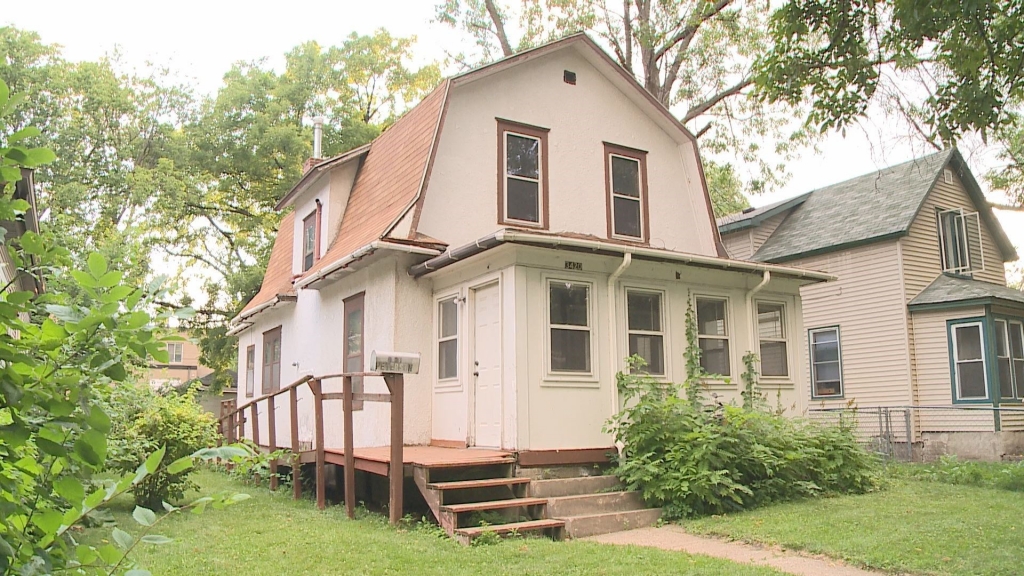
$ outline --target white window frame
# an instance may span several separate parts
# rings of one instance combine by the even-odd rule
[[[961,208],[955,209],[940,209],[936,214],[940,248],[941,265],[942,271],[955,274],[962,274],[985,271],[984,250],[984,243],[981,232],[980,216],[978,212],[966,212]],[[963,257],[958,266],[950,266],[948,262],[948,251],[945,221],[945,215],[952,215],[956,228],[953,240],[963,249]],[[969,231],[972,227],[978,239],[978,256],[981,262],[972,262],[970,235]]]
[[[695,293],[693,296],[693,305],[694,321],[697,322],[697,329],[698,347],[700,339],[705,338],[724,340],[728,342],[728,352],[729,368],[730,374],[720,375],[713,374],[712,376],[722,376],[727,379],[733,379],[733,372],[736,364],[734,360],[735,350],[733,335],[736,333],[732,324],[732,311],[731,300],[728,296],[708,293]],[[697,301],[700,299],[721,301],[725,302],[725,314],[724,325],[726,333],[725,337],[710,335],[702,335],[700,324],[697,320]],[[718,379],[714,381],[725,384],[725,380]]]
[[[1008,400],[1017,398],[1017,386],[1015,381],[1014,368],[1014,361],[1010,337],[1009,322],[1001,317],[994,320],[997,333],[995,350],[997,363],[996,370],[997,376],[1001,376],[999,363],[1004,360],[1008,362],[1011,394],[1010,396],[1002,396],[1002,383],[1000,379],[999,384],[999,392],[1001,400]],[[1005,348],[1005,355],[1002,354],[998,347],[1000,329],[1002,332],[1003,341]]]
[[[503,220],[510,223],[533,227],[543,228],[545,221],[545,196],[547,192],[544,188],[544,164],[543,159],[546,152],[544,139],[512,129],[503,129],[502,134],[502,156],[503,160],[502,175],[504,179],[502,185],[504,189],[502,194],[503,210]],[[536,179],[509,174],[508,165],[508,135],[536,141],[538,145],[538,178]],[[538,187],[537,206],[538,221],[521,220],[509,216],[509,206],[510,198],[508,182],[510,178],[527,182],[536,182]]]
[[[181,364],[183,361],[184,343],[179,341],[180,342],[167,342],[166,345],[169,357],[168,364]]]
[[[542,274],[542,285],[544,293],[544,336],[545,380],[548,386],[555,385],[568,385],[594,388],[599,386],[599,364],[597,352],[599,328],[597,315],[595,314],[597,302],[596,284],[591,280],[569,275],[548,276]],[[589,291],[588,304],[588,326],[585,330],[590,332],[590,372],[580,372],[554,371],[551,364],[552,348],[551,329],[568,329],[584,331],[583,327],[577,326],[552,324],[550,312],[551,300],[550,288],[553,283],[565,283],[586,285]]]
[[[661,336],[662,342],[663,373],[649,373],[654,378],[666,378],[671,374],[670,361],[670,353],[668,315],[666,307],[668,300],[665,290],[640,286],[630,285],[624,286],[623,313],[624,311],[623,325],[625,329],[626,338],[624,350],[629,353],[629,338],[631,334],[654,336]],[[657,295],[660,301],[659,307],[661,331],[632,330],[629,326],[629,315],[628,300],[630,292],[634,292]]]
[[[246,380],[245,397],[254,397],[255,387],[256,351],[256,347],[254,344],[246,347]]]
[[[646,237],[645,221],[644,188],[644,165],[640,158],[625,155],[613,152],[608,152],[606,161],[608,162],[608,186],[611,220],[610,225],[612,238],[636,242],[643,242]],[[635,162],[637,166],[637,174],[638,196],[634,197],[615,193],[614,187],[614,158],[619,158],[630,161]],[[638,202],[639,236],[634,236],[618,233],[615,229],[615,198]]]
[[[790,332],[788,324],[788,308],[785,302],[772,300],[754,300],[754,319],[758,353],[760,362],[759,373],[762,378],[774,381],[787,380],[792,377],[792,365],[790,351]],[[780,307],[782,336],[782,339],[766,338],[762,340],[766,342],[782,342],[785,346],[786,374],[782,375],[766,376],[760,373],[763,366],[763,355],[761,351],[761,346],[762,339],[760,334],[759,313],[758,306],[761,304]]]
[[[986,344],[985,331],[983,323],[981,321],[952,324],[950,328],[951,348],[953,355],[953,376],[955,380],[955,388],[957,396],[956,400],[961,401],[981,401],[990,400],[991,395],[987,361],[985,351]],[[984,381],[985,396],[981,397],[965,397],[962,392],[959,365],[963,363],[972,363],[980,361],[982,362]],[[981,355],[981,359],[960,360],[957,339],[957,330],[969,327],[977,327],[979,332]]]
[[[845,397],[845,381],[844,377],[842,344],[841,327],[837,325],[808,330],[809,359],[810,369],[810,389],[812,399],[838,399]],[[830,363],[833,361],[815,362],[814,335],[823,332],[835,332],[836,336],[837,350],[837,359],[839,370],[839,393],[830,395],[821,395],[817,393],[817,381],[815,367],[816,364]]]
[[[1024,357],[1016,357],[1013,349],[1012,338],[1007,341],[1011,362],[1011,374],[1014,384],[1014,391],[1015,395],[1014,399],[1022,399],[1021,387],[1024,387],[1024,382],[1018,381],[1017,376],[1016,367],[1018,362],[1024,363]],[[1013,330],[1019,330],[1022,338],[1022,343],[1024,343],[1024,323],[1016,320],[1008,320],[1008,337]]]
[[[452,292],[435,297],[434,306],[434,324],[436,328],[434,334],[434,356],[437,366],[433,373],[436,388],[461,388],[462,362],[463,356],[459,340],[462,335],[463,310],[461,308],[462,299],[461,292]],[[456,340],[456,377],[440,378],[440,343]],[[441,304],[450,301],[454,301],[456,308],[456,330],[455,335],[446,337],[441,336],[442,325]]]
[[[301,240],[300,269],[304,272],[309,270],[316,264],[318,251],[316,230],[317,226],[317,212],[315,211],[303,218],[301,225],[302,229]],[[308,256],[311,262],[307,268],[306,264],[306,260]]]

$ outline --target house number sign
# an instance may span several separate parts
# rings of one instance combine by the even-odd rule
[[[582,262],[568,261],[564,261],[564,269],[568,270],[583,271],[583,266]]]

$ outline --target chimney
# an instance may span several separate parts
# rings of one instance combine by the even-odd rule
[[[325,118],[321,116],[313,117],[314,140],[313,145],[313,158],[320,159],[322,152],[322,135]]]

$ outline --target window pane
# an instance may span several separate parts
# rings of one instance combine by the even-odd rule
[[[815,374],[815,380],[820,383],[834,381],[838,382],[841,378],[841,368],[839,362],[825,362],[825,363],[814,364]]]
[[[757,303],[758,321],[758,332],[760,338],[773,339],[784,339],[783,320],[783,305]]]
[[[958,364],[957,369],[961,398],[983,398],[987,396],[985,388],[984,362],[980,361],[974,362],[967,362]]]
[[[1014,323],[1010,325],[1010,341],[1013,358],[1018,359],[1024,359],[1024,334],[1022,334],[1023,325]]]
[[[1006,338],[1006,323],[1000,320],[996,320],[996,342],[997,356],[1008,357],[1009,353]]]
[[[828,381],[822,381],[820,380],[815,382],[815,396],[838,396],[842,394],[840,382],[838,380]]]
[[[315,247],[315,223],[311,223],[306,226],[305,231],[305,235],[304,248],[305,252],[312,252]]]
[[[540,140],[512,134],[506,134],[507,174],[535,179],[539,179],[539,168]]]
[[[957,346],[957,360],[978,360],[982,359],[981,335],[980,326],[976,325],[958,326],[954,328]]]
[[[640,198],[639,167],[639,162],[635,160],[615,156],[611,156],[612,180],[612,190],[614,194],[630,196],[636,198]]]
[[[313,253],[307,253],[303,259],[303,271],[308,270],[312,267],[313,263],[314,257]]]
[[[702,338],[698,340],[701,351],[701,365],[708,374],[730,376],[729,342],[727,340]]]
[[[629,291],[627,295],[628,330],[639,330],[657,332],[661,332],[661,295],[656,293],[638,292]]]
[[[816,362],[837,361],[839,360],[839,344],[837,341],[815,343],[812,349],[813,351],[813,356],[812,361]]]
[[[698,298],[696,302],[696,309],[698,329],[699,334],[703,335],[722,336],[726,336],[726,301],[720,300],[702,299]]]
[[[549,285],[550,293],[550,324],[559,325],[588,326],[588,308],[589,286],[582,284],[577,284],[561,282],[553,282]]]
[[[591,364],[590,357],[590,332],[583,330],[571,330],[552,328],[551,333],[551,371],[568,372],[589,372]]]
[[[438,357],[438,364],[439,368],[438,375],[439,379],[457,378],[457,358],[458,340],[450,340],[439,343]]]
[[[1024,360],[1014,360],[1013,363],[1015,379],[1017,384],[1018,392],[1018,398],[1020,395],[1019,389],[1020,390],[1021,386],[1024,386]]]
[[[664,364],[664,345],[662,336],[629,334],[629,355],[638,355],[646,361],[648,365],[643,369],[651,374],[661,375],[665,373]]]
[[[443,338],[457,335],[458,330],[457,326],[458,306],[454,298],[452,299],[440,302],[439,307],[439,317],[440,321],[439,332],[439,336]]]
[[[788,376],[788,369],[787,346],[785,342],[761,342],[760,346],[761,362],[761,372],[762,376]]]
[[[346,327],[348,332],[346,335],[346,356],[360,355],[362,352],[362,309],[356,309],[348,312],[346,319]]]
[[[539,222],[539,183],[508,177],[506,193],[506,218],[511,219],[532,222]]]
[[[613,197],[614,217],[614,233],[618,235],[632,236],[637,238],[641,237],[640,207],[640,201],[627,198]]]
[[[1011,360],[1007,358],[1000,358],[996,361],[998,362],[1000,390],[1001,398],[1014,398],[1011,372],[1012,371]]]

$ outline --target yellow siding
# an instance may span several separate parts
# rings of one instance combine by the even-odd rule
[[[908,301],[917,295],[941,274],[941,255],[937,227],[936,210],[963,208],[966,212],[977,210],[959,179],[954,174],[954,184],[946,184],[941,175],[939,180],[925,201],[907,236],[900,239],[902,246]],[[982,240],[986,270],[974,274],[974,279],[1005,285],[1005,270],[1002,258],[989,228],[982,221]]]
[[[905,405],[910,403],[910,383],[906,310],[900,283],[899,258],[896,241],[889,241],[798,260],[791,265],[830,272],[838,277],[838,281],[801,288],[805,330],[840,325],[845,399],[811,402],[811,407],[837,407],[852,401],[861,406]]]
[[[753,231],[749,229],[738,232],[722,235],[722,241],[731,259],[741,260],[749,260],[753,254],[752,235]]]
[[[911,318],[915,335],[917,387],[918,402],[921,406],[932,407],[952,406],[952,388],[948,340],[946,328],[946,320],[984,316],[984,310],[980,308],[930,311],[912,313]],[[922,409],[919,413],[918,423],[922,432],[979,431],[993,431],[993,420],[991,412],[986,410],[970,411],[957,409],[943,410]]]

